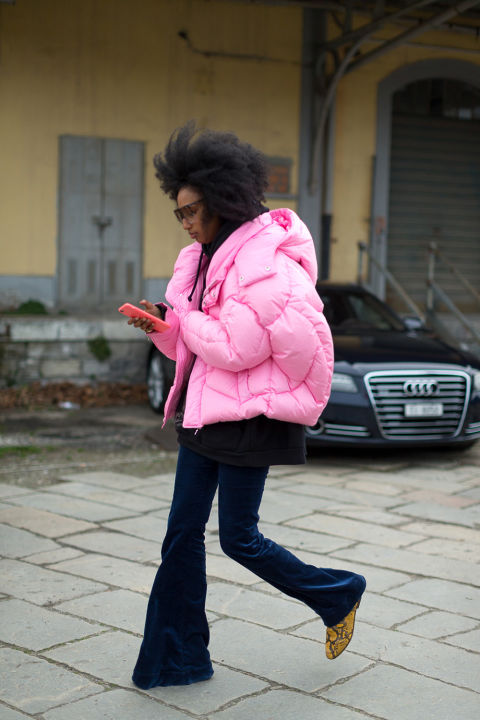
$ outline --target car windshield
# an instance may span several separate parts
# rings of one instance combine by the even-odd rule
[[[360,292],[338,291],[332,291],[321,288],[319,292],[324,304],[324,314],[332,330],[337,333],[355,333],[362,330],[389,331],[405,331],[405,327],[402,322],[389,307],[372,295]]]

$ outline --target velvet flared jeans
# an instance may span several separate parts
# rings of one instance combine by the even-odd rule
[[[336,624],[346,616],[363,593],[366,583],[364,577],[344,570],[324,569],[305,564],[288,551],[263,535],[258,531],[259,508],[269,467],[242,467],[219,463],[180,446],[173,497],[166,534],[162,547],[162,561],[157,573],[149,599],[143,640],[132,678],[135,684],[144,689],[160,686],[189,684],[211,678],[213,671],[208,649],[209,630],[205,612],[206,589],[206,563],[204,533],[218,486],[219,537],[222,550],[230,557],[282,592],[307,604],[329,626]]]

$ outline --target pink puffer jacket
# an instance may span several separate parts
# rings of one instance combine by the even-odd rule
[[[316,422],[329,398],[333,363],[333,349],[330,331],[322,312],[323,305],[315,289],[317,266],[313,242],[308,229],[292,210],[282,209],[268,212],[244,224],[229,236],[212,257],[207,273],[202,312],[198,310],[202,283],[198,286],[190,303],[188,297],[194,284],[201,248],[197,242],[180,251],[165,297],[173,309],[168,308],[165,319],[172,326],[165,333],[153,333],[149,336],[161,352],[176,361],[176,376],[165,407],[165,421],[173,415],[186,378],[193,363],[188,384],[183,425],[189,428],[198,428],[215,422],[246,419],[262,414],[275,419],[310,425]]]

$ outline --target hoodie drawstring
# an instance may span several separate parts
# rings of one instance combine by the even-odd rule
[[[198,281],[200,275],[201,267],[203,259],[204,252],[204,248],[202,245],[202,250],[200,254],[195,280],[191,292],[188,297],[188,302],[192,302],[193,297]]]

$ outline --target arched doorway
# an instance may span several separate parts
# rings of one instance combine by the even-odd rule
[[[480,264],[480,67],[459,61],[424,61],[399,69],[379,85],[378,103],[377,150],[374,189],[371,245],[376,256],[394,275],[419,304],[424,304],[428,245],[433,239],[474,285],[478,285]],[[455,278],[446,271],[440,281],[461,308],[468,311],[470,299],[460,288]],[[372,287],[377,293],[391,300],[381,273],[372,272]]]

